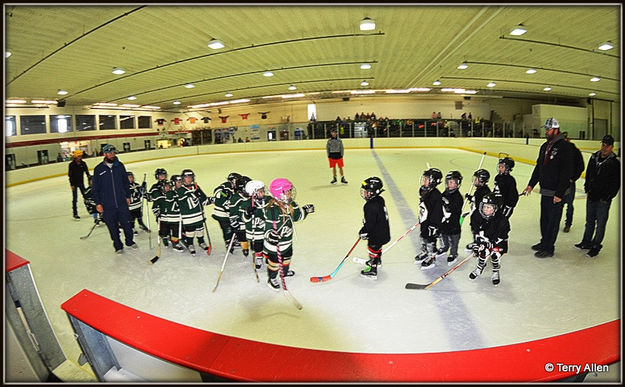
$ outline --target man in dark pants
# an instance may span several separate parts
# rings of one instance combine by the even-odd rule
[[[95,167],[93,177],[93,186],[92,191],[97,211],[102,214],[103,219],[107,226],[117,255],[123,253],[123,245],[120,238],[119,227],[121,226],[124,232],[126,247],[139,248],[133,240],[133,232],[130,223],[130,213],[129,209],[130,195],[129,181],[125,167],[118,159],[115,155],[116,151],[114,146],[108,144],[103,147],[104,160]]]
[[[559,131],[559,122],[553,118],[548,118],[543,126],[548,140],[541,146],[535,168],[526,188],[522,193],[529,194],[537,183],[540,183],[541,205],[540,225],[541,233],[541,241],[537,244],[533,245],[531,249],[536,250],[535,257],[540,258],[553,257],[555,249],[555,245],[563,210],[563,198],[569,189],[570,178],[572,174],[573,158],[570,146]]]
[[[587,168],[584,189],[587,194],[586,209],[586,219],[585,230],[582,241],[574,246],[579,249],[590,249],[586,255],[587,257],[592,258],[598,254],[602,247],[601,243],[605,233],[605,229],[608,218],[611,201],[617,194],[620,187],[620,163],[613,151],[614,138],[610,135],[606,135],[602,140],[601,149],[593,154],[590,159]]]
[[[83,176],[85,173],[89,179],[89,171],[86,163],[82,159],[83,153],[80,149],[73,152],[73,160],[69,164],[68,173],[69,181],[72,191],[72,199],[73,219],[80,220],[77,209],[77,192],[79,188],[84,201],[85,190]]]
[[[565,195],[563,200],[566,207],[565,226],[563,230],[565,233],[569,232],[572,225],[574,209],[573,203],[574,201],[576,190],[576,182],[580,177],[585,168],[583,156],[577,147],[571,142],[567,132],[563,132],[562,134],[571,147],[572,156],[574,161],[573,169],[572,170],[573,174],[570,179],[569,189],[569,193]]]

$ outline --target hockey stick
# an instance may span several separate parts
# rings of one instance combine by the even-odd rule
[[[255,212],[254,203],[255,195],[252,195],[251,199],[252,215],[252,223],[251,227],[252,233],[252,243],[251,250],[255,253],[253,254],[252,255],[252,263],[255,275],[258,283],[260,282],[257,270],[256,268],[255,259],[256,254],[254,250],[255,240],[255,234],[254,230],[255,220]]]
[[[206,251],[208,256],[209,254],[210,256],[212,249],[212,245],[206,222],[206,218],[205,217],[203,209],[202,211],[203,223],[206,234],[208,241],[208,248]]]
[[[423,284],[407,283],[405,286],[406,289],[420,289],[427,290],[442,280],[474,256],[473,252],[472,252],[455,266],[449,270],[432,282],[428,284]]]
[[[161,251],[161,239],[160,235],[159,235],[156,236],[158,237],[157,244],[157,253],[155,257],[154,257],[150,260],[150,264],[153,264],[160,259]],[[158,219],[158,226],[159,234],[160,234],[160,216]]]
[[[418,222],[416,223],[412,226],[402,235],[391,244],[384,249],[383,250],[381,254],[383,255],[384,254],[388,251],[396,244],[416,228],[420,223],[420,221],[416,221]],[[363,264],[368,260],[366,260],[362,258],[354,257],[352,262]],[[380,266],[382,265],[377,265]]]
[[[296,307],[299,311],[303,308],[301,304],[291,295],[286,286],[285,278],[285,274],[283,268],[283,262],[279,247],[279,240],[276,246],[276,253],[278,258],[279,268],[280,275],[283,293],[285,294],[286,298],[290,300]],[[272,220],[274,232],[277,232],[276,220]]]
[[[470,212],[471,211],[466,212],[462,212],[462,214],[459,220],[460,224],[461,227],[465,218]],[[483,165],[484,158],[487,152],[484,152],[481,159],[480,163],[477,170],[481,169],[482,163]],[[469,192],[469,196],[472,192],[475,185],[475,179],[473,179]],[[461,211],[464,211],[466,204],[470,202],[469,200],[465,200]]]
[[[319,276],[315,277],[310,277],[310,281],[316,283],[322,282],[326,282],[332,279],[337,273],[356,246],[360,241],[361,239],[359,236],[358,238],[347,254],[343,259],[336,269],[331,273],[328,275],[320,277]]]
[[[235,236],[235,234],[233,234],[226,252],[218,278],[214,288],[213,288],[212,292],[215,292],[217,288],[225,268],[226,262],[233,244]]]
[[[97,223],[94,223],[94,224],[91,229],[87,235],[83,236],[80,237],[81,240],[87,239],[91,234],[97,225]]]

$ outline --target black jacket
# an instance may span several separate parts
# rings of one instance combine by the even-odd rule
[[[584,189],[587,194],[589,199],[594,201],[599,200],[609,201],[616,196],[620,187],[620,180],[621,176],[620,167],[620,163],[616,155],[612,152],[605,158],[601,158],[601,151],[596,151],[590,158],[586,172]]]
[[[572,172],[571,180],[575,181],[579,179],[585,167],[583,157],[581,152],[574,144],[569,142],[569,144],[571,147],[571,152],[574,162]]]
[[[463,200],[462,196],[457,189],[453,193],[446,190],[442,193],[443,207],[443,218],[440,229],[442,234],[451,235],[460,234],[461,230],[459,220],[461,213],[463,204]],[[446,198],[449,204],[444,203]],[[449,213],[449,217],[444,216]]]
[[[507,252],[508,248],[508,236],[510,229],[510,225],[508,219],[503,215],[501,211],[497,211],[489,220],[483,218],[479,210],[474,211],[471,217],[471,230],[474,236],[474,240],[477,240],[476,236],[483,232],[483,237],[489,240],[494,246],[499,248],[502,254]]]
[[[503,201],[503,205],[502,210],[507,217],[508,214],[516,205],[518,201],[519,195],[514,177],[506,173],[496,175],[494,181],[494,192],[498,192],[502,195]]]
[[[442,196],[440,192],[437,188],[432,188],[432,189],[424,193],[420,199],[420,214],[419,217],[421,220],[420,225],[421,235],[426,236],[429,225],[440,231],[441,224],[443,216],[442,205]],[[421,213],[424,212],[424,216]],[[425,219],[421,218],[425,217]]]
[[[571,147],[560,133],[552,142],[548,141],[542,144],[532,175],[528,183],[532,188],[538,183],[540,183],[540,194],[548,196],[555,196],[563,198],[569,186],[569,180],[573,175],[572,171],[574,163]]]
[[[390,229],[387,212],[384,199],[380,196],[377,196],[369,200],[367,200],[363,208],[364,214],[364,224],[362,229],[367,233],[370,243],[378,245],[382,245],[390,241]]]
[[[69,163],[68,172],[69,182],[71,186],[77,186],[84,185],[83,173],[89,177],[89,171],[87,166],[85,162],[81,159],[80,163],[76,163],[74,159]]]
[[[128,204],[126,199],[129,199],[131,195],[128,177],[124,164],[119,161],[115,156],[111,169],[107,166],[105,161],[103,161],[95,167],[94,171],[92,191],[93,198],[96,204],[102,204],[104,211],[111,209],[117,209],[128,210]]]

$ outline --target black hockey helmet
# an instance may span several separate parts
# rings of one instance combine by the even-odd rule
[[[499,158],[498,165],[504,164],[505,166],[505,171],[507,172],[511,172],[515,165],[515,163],[513,159],[509,157],[505,157],[500,159]]]
[[[194,181],[195,176],[192,170],[190,169],[184,169],[181,174],[181,178],[183,179],[183,184],[184,182],[184,178],[189,176],[193,179],[191,180]]]
[[[127,176],[130,177],[131,177],[132,175],[133,181],[135,177],[133,172],[129,171],[127,171]]]
[[[463,177],[459,171],[451,171],[445,176],[445,180],[446,186],[448,181],[453,180],[456,182],[456,189],[450,191],[452,192],[456,190],[460,187]]]
[[[360,190],[361,197],[366,200],[369,200],[379,195],[384,191],[382,182],[380,178],[374,176],[366,179],[362,182]],[[365,195],[365,191],[369,193],[366,197]]]
[[[481,183],[481,185],[485,185],[488,181],[490,178],[490,174],[487,170],[483,169],[479,169],[474,172],[473,177],[477,178],[479,183]]]
[[[175,183],[178,182],[182,182],[182,177],[179,175],[172,175],[170,179],[171,183],[175,186]]]
[[[167,180],[162,180],[157,183],[158,184],[158,188],[162,193],[166,193],[166,187],[172,188],[171,187],[170,182]]]
[[[159,175],[165,175],[165,178],[167,178],[167,171],[163,168],[157,168],[154,173],[155,179],[159,180]]]
[[[247,197],[248,196],[245,190],[245,187],[247,183],[251,181],[251,180],[252,179],[247,176],[242,176],[238,178],[237,177],[236,182],[235,191],[238,193]]]
[[[441,183],[443,176],[441,171],[437,168],[428,168],[430,169],[424,171],[422,176],[421,183],[422,187],[424,185],[424,181],[422,181],[426,178],[430,181],[429,185],[430,189],[435,187],[439,184]]]
[[[233,172],[228,175],[227,179],[231,184],[233,188],[236,187],[236,180],[242,177],[239,173]]]
[[[503,199],[502,195],[498,192],[492,192],[485,195],[482,199],[479,204],[479,211],[481,215],[484,219],[489,219],[495,215],[498,210],[500,210],[503,204]],[[487,215],[484,211],[484,207],[490,207],[493,211]]]

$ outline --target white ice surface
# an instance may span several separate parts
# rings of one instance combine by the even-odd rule
[[[345,173],[349,185],[330,185],[331,174],[324,151],[286,151],[192,156],[125,164],[141,182],[145,172],[151,185],[155,168],[164,167],[170,176],[188,167],[194,170],[198,184],[208,193],[234,171],[268,183],[275,177],[286,177],[296,185],[298,204],[314,203],[316,212],[297,224],[292,267],[297,276],[286,279],[290,291],[304,307],[300,312],[281,294],[267,288],[265,266],[260,272],[261,283],[256,282],[250,258],[244,259],[239,249],[230,257],[216,293],[212,292],[226,251],[217,222],[210,218],[212,206],[206,208],[208,226],[214,247],[211,256],[200,253],[195,257],[166,248],[156,265],[147,264],[156,252],[156,236],[149,251],[148,235],[142,231],[135,239],[141,248],[116,256],[106,226],[98,227],[86,241],[78,239],[91,229],[92,221],[79,203],[80,222],[71,219],[71,194],[66,176],[11,187],[6,190],[6,247],[31,262],[31,268],[46,309],[63,348],[69,359],[77,359],[80,352],[69,322],[59,305],[84,288],[133,308],[183,324],[218,333],[284,345],[351,352],[408,353],[464,350],[517,343],[562,334],[620,318],[620,196],[613,201],[603,249],[597,259],[589,259],[573,247],[583,236],[586,197],[579,191],[576,198],[574,220],[570,233],[559,233],[554,258],[535,259],[530,246],[539,241],[539,193],[521,198],[511,220],[510,251],[502,258],[501,285],[492,286],[490,264],[480,278],[471,282],[467,276],[476,263],[469,262],[429,290],[404,290],[405,282],[429,283],[449,269],[444,258],[433,269],[425,272],[412,262],[418,246],[418,228],[383,256],[383,267],[376,282],[359,277],[360,266],[349,260],[329,283],[310,283],[309,277],[331,274],[355,241],[363,218],[359,189],[362,179],[376,175],[383,179],[393,241],[416,222],[419,179],[427,163],[444,171],[459,169],[464,177],[461,193],[468,192],[472,175],[482,155],[458,150],[428,149],[349,150],[345,156]],[[518,163],[513,172],[519,191],[524,188],[534,167]],[[465,246],[471,239],[468,218],[463,227],[459,253],[462,259]],[[487,155],[483,167],[491,171],[491,189],[497,160]],[[366,258],[366,243],[361,242],[352,255]],[[92,169],[100,159],[86,159]],[[150,226],[155,229],[154,219],[150,212]]]

